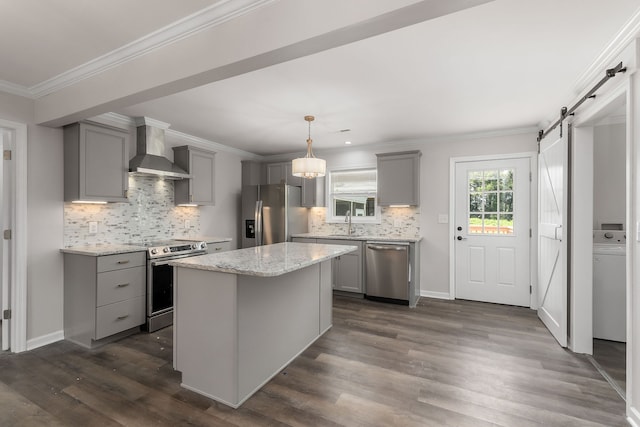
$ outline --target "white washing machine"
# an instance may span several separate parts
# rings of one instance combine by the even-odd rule
[[[594,338],[623,342],[626,342],[626,238],[625,231],[594,230],[593,259],[593,334]]]

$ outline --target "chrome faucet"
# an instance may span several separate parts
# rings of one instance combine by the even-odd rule
[[[352,233],[352,226],[351,213],[351,209],[349,209],[346,214],[345,217],[345,223],[348,223],[348,235],[350,236]]]

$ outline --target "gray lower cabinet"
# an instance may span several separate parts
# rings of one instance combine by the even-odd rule
[[[146,256],[144,252],[101,256],[90,256],[64,253],[64,327],[65,339],[89,348],[113,338],[137,331],[139,326],[145,322]]]
[[[333,259],[333,277],[332,284],[334,290],[356,293],[364,293],[363,268],[364,264],[363,253],[363,241],[343,240],[317,239],[317,243],[326,244],[343,245],[356,246],[359,248],[354,252],[345,254]]]
[[[402,205],[418,206],[420,203],[420,163],[421,151],[419,151],[377,154],[377,197],[379,206]]]
[[[189,146],[182,146],[178,147],[173,147],[174,153],[174,163],[193,176],[189,179],[177,180],[174,185],[174,192],[175,204],[215,205],[215,152],[200,149]]]
[[[82,122],[69,125],[64,127],[64,201],[92,201],[127,202],[128,180],[129,145],[129,133],[115,129]]]
[[[317,243],[317,239],[315,238],[307,238],[293,237],[292,240],[292,242],[303,243]]]

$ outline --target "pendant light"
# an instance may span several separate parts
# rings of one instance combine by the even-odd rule
[[[297,177],[301,177],[309,179],[325,176],[326,170],[326,161],[315,157],[312,150],[312,140],[310,136],[310,131],[311,123],[314,119],[314,116],[305,116],[304,119],[308,122],[309,130],[309,135],[307,141],[307,152],[305,157],[294,159],[292,162],[292,174]]]

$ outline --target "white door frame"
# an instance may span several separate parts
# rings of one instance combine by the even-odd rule
[[[455,227],[452,219],[455,218],[455,204],[456,196],[455,173],[457,163],[477,161],[503,160],[517,158],[528,158],[530,162],[531,179],[530,184],[530,218],[532,233],[533,236],[537,236],[537,209],[538,204],[537,187],[534,183],[537,183],[537,153],[533,152],[525,152],[523,153],[514,153],[476,156],[454,157],[450,158],[450,180],[449,233],[449,262],[450,266],[449,273],[450,284],[449,289],[449,298],[454,300],[456,295],[455,288]],[[530,282],[532,285],[532,291],[530,301],[530,308],[534,309],[537,308],[537,269],[532,267],[537,265],[537,239],[530,238]],[[533,134],[531,138],[536,138]]]
[[[12,171],[13,175],[12,179],[13,207],[11,222],[12,238],[10,245],[12,254],[11,265],[10,291],[11,295],[10,304],[12,312],[11,325],[10,350],[17,353],[26,350],[27,332],[27,241],[27,124],[0,119],[0,126],[14,132],[15,138],[13,146],[12,158],[13,164]]]
[[[593,121],[613,104],[619,103],[623,97],[626,105],[626,197],[627,245],[627,277],[626,281],[627,309],[627,350],[631,348],[631,322],[632,268],[633,262],[632,249],[634,238],[633,232],[635,223],[632,214],[633,186],[631,173],[633,161],[632,152],[633,141],[630,96],[631,91],[629,79],[625,79],[605,94],[600,94],[589,107],[575,116],[573,121],[574,133],[574,170],[582,175],[573,177],[572,200],[574,216],[576,212],[593,209],[593,164],[588,152],[579,153],[581,149],[593,152]],[[583,277],[575,278],[584,284],[579,287],[573,286],[571,290],[570,331],[570,347],[573,352],[593,354],[593,335],[592,320],[593,316],[592,295],[592,270],[585,276],[585,270],[577,267],[592,262],[592,251],[578,251],[572,249],[571,272],[580,272]],[[587,224],[572,224],[572,240],[586,235],[591,239],[592,220]],[[581,248],[581,242],[572,242],[572,248]],[[630,370],[631,358],[627,356],[627,375]],[[626,381],[629,385],[629,376]]]

